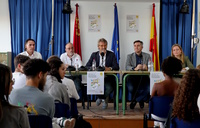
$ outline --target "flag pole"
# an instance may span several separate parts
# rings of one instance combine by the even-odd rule
[[[194,50],[195,50],[194,43],[194,38],[196,34],[194,33],[195,19],[195,0],[193,0],[193,5],[192,18],[192,33],[191,46],[191,61],[193,64]]]

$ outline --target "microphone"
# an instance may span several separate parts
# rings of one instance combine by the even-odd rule
[[[72,65],[72,58],[70,58],[71,62],[71,67]]]
[[[101,52],[102,60],[102,68],[103,66],[103,62],[104,52]]]

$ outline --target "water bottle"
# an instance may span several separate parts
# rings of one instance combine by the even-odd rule
[[[151,60],[149,58],[148,65],[148,70],[150,73],[151,69]]]
[[[149,59],[148,64],[148,70],[149,72],[154,71],[153,66],[153,61],[152,63],[151,59]]]
[[[95,71],[96,69],[96,63],[95,59],[93,59],[92,66],[92,71]]]

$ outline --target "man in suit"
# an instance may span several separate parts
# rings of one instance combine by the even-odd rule
[[[93,60],[97,61],[96,62],[96,67],[98,67],[100,66],[105,68],[105,71],[119,70],[119,66],[117,62],[117,60],[114,53],[110,51],[107,50],[107,42],[104,38],[100,38],[98,42],[98,47],[99,51],[95,52],[93,52],[89,60],[86,65],[87,68],[91,68]],[[106,109],[108,105],[108,101],[110,93],[114,90],[116,85],[115,84],[115,77],[113,76],[105,76],[104,82],[105,87],[105,91],[103,96],[99,96],[99,97],[96,101],[97,106],[99,106],[101,103],[101,101],[103,105],[102,106],[103,109]]]
[[[143,75],[145,76],[128,76],[126,80],[127,80],[126,83],[128,90],[133,96],[132,103],[131,101],[130,108],[133,109],[138,101],[141,109],[142,108],[144,107],[144,102],[149,100],[150,95],[149,91],[150,85],[150,81],[149,76]],[[144,52],[142,52],[143,46],[143,42],[139,40],[137,40],[133,42],[134,48],[135,53],[134,51],[133,53],[128,55],[127,57],[126,64],[126,70],[141,71],[147,71],[148,69],[147,64],[148,66],[148,61],[151,59],[149,54]]]

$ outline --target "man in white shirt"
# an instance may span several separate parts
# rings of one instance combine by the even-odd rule
[[[40,53],[35,51],[35,41],[32,39],[27,39],[25,42],[25,50],[24,48],[25,51],[19,54],[24,55],[30,57],[32,59],[36,58],[37,59],[42,59],[42,57]]]
[[[82,63],[80,55],[79,55],[76,53],[74,53],[74,48],[72,43],[68,42],[65,47],[65,51],[66,51],[65,53],[61,54],[60,58],[63,63],[65,64],[66,68],[69,66],[74,66],[76,69],[82,66]],[[69,78],[73,80],[75,84],[77,92],[81,91],[81,76],[67,76],[67,78]]]
[[[13,85],[13,89],[18,89],[24,87],[26,84],[26,77],[23,72],[23,65],[26,61],[30,59],[29,57],[23,55],[19,55],[15,57],[14,60],[15,72],[13,72],[13,78],[15,79],[15,83]]]
[[[82,62],[80,57],[81,56],[76,53],[74,53],[74,49],[73,44],[69,42],[69,43],[66,44],[65,49],[66,52],[62,54],[61,54],[60,58],[63,63],[65,64],[66,68],[70,65],[71,66],[75,66],[73,67],[78,68],[82,66]]]

